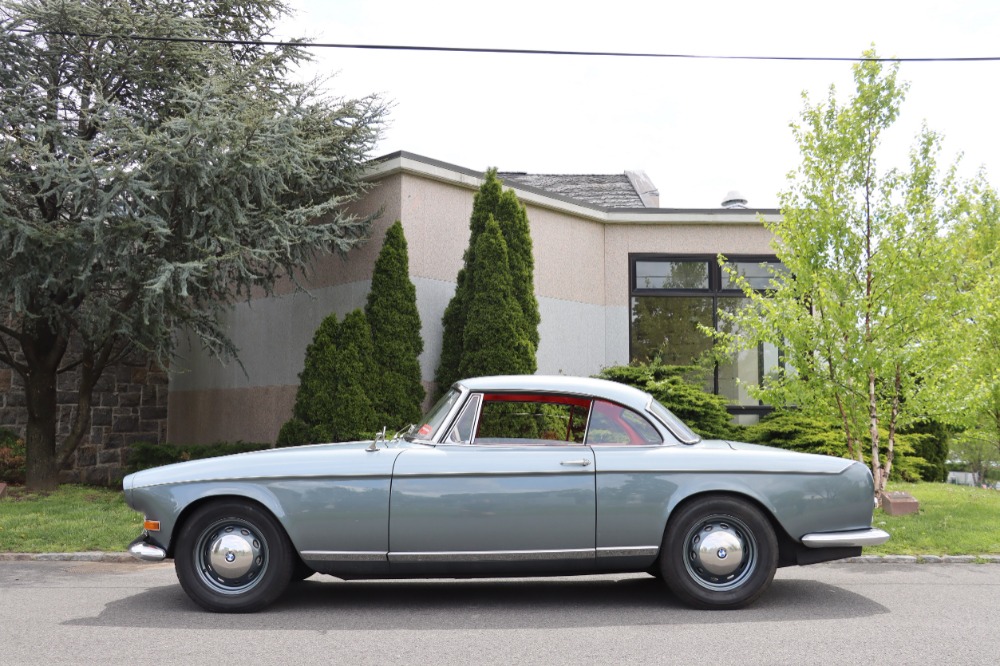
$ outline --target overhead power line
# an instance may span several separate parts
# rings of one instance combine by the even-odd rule
[[[500,48],[373,44],[327,43],[301,41],[216,39],[204,38],[161,37],[129,34],[123,35],[74,32],[38,32],[22,29],[15,31],[45,36],[80,37],[94,39],[213,44],[311,48],[432,52],[528,55],[682,59],[829,62],[869,62],[898,63],[939,62],[981,62],[1000,61],[1000,56],[944,57],[872,57],[740,55],[673,54],[669,53],[605,51]]]

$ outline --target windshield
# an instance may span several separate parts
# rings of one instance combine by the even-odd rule
[[[404,437],[409,440],[415,439],[428,440],[433,439],[438,430],[455,404],[461,396],[461,392],[455,388],[451,388],[432,408],[424,418],[420,425]]]
[[[653,398],[648,406],[648,410],[656,416],[660,421],[664,423],[673,434],[684,443],[689,444],[696,443],[701,440],[700,436],[694,432],[668,409]]]

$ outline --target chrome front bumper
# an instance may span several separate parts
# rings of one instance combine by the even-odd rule
[[[804,535],[801,540],[803,545],[810,548],[859,547],[876,546],[884,543],[891,537],[888,533],[880,529],[874,528],[845,532],[817,533]]]
[[[160,562],[166,558],[166,551],[158,546],[148,543],[145,536],[141,536],[130,543],[127,550],[133,557],[141,561],[150,562]]]

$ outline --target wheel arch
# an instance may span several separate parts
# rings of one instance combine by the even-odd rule
[[[167,557],[174,557],[179,535],[187,522],[195,512],[205,505],[218,502],[233,501],[238,501],[254,505],[259,509],[269,514],[281,528],[298,557],[298,551],[293,543],[286,524],[283,518],[285,514],[275,500],[274,504],[279,507],[277,512],[269,503],[249,494],[231,491],[200,496],[187,503],[178,515],[172,530],[170,542],[167,548]]]
[[[703,489],[678,498],[670,504],[661,535],[661,541],[665,539],[672,520],[679,514],[682,509],[691,504],[709,498],[721,497],[745,502],[760,511],[770,524],[777,540],[779,552],[778,557],[778,566],[783,567],[798,564],[797,555],[799,544],[791,537],[775,515],[773,510],[761,499],[753,494],[734,489]],[[663,549],[661,548],[656,561],[657,567],[663,554]]]

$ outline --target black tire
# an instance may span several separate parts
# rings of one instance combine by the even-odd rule
[[[253,503],[234,500],[221,500],[199,507],[184,524],[179,533],[175,556],[175,570],[181,586],[191,599],[208,611],[240,613],[257,611],[272,603],[285,591],[292,577],[294,563],[298,560],[282,527],[268,511]]]
[[[777,567],[778,545],[774,530],[768,518],[754,505],[735,498],[723,496],[710,496],[697,499],[677,510],[668,523],[661,552],[660,567],[667,585],[679,600],[696,608],[720,610],[737,609],[748,605],[761,596],[770,585]]]

